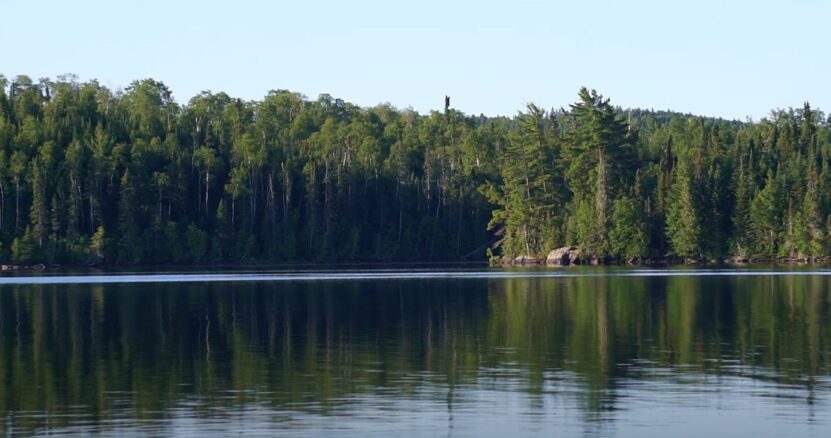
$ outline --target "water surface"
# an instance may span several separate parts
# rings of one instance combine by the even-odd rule
[[[350,435],[497,436],[501,435],[620,436],[831,436],[831,270],[688,270],[575,269],[557,270],[433,270],[423,271],[277,272],[14,276],[0,277],[0,426],[5,434],[202,435]]]

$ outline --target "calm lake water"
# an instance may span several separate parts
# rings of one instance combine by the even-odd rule
[[[0,277],[0,427],[5,435],[16,434],[374,436],[812,436],[831,437],[831,271],[691,270],[580,269],[459,271],[271,272],[143,275]]]

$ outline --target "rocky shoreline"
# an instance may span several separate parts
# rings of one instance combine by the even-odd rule
[[[42,264],[28,265],[6,264],[0,264],[0,271],[42,271],[46,269],[46,265]]]
[[[626,259],[611,257],[600,258],[582,256],[580,248],[575,246],[566,246],[552,250],[545,258],[523,255],[514,258],[504,257],[493,264],[505,266],[533,266],[537,265],[550,266],[608,265],[635,265],[658,266],[679,265],[712,264],[716,265],[721,264],[741,265],[753,263],[809,264],[824,264],[831,263],[831,257],[754,257],[736,256],[725,258],[682,257],[635,257]]]

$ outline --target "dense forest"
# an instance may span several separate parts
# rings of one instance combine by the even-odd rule
[[[0,77],[0,259],[20,263],[116,264],[163,263],[487,260],[520,256],[544,257],[553,247],[578,245],[585,257],[610,260],[667,257],[760,257],[817,258],[831,254],[831,122],[806,102],[800,109],[776,110],[760,121],[733,121],[668,112],[619,109],[593,90],[581,89],[574,104],[549,111],[532,104],[512,118],[466,115],[449,107],[426,115],[385,105],[365,109],[324,94],[313,100],[286,90],[270,91],[261,101],[245,101],[221,93],[203,92],[180,105],[165,84],[151,79],[136,81],[123,90],[110,90],[95,81],[81,83],[71,75],[35,82],[26,76]]]

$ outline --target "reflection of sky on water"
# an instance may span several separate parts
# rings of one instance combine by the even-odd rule
[[[831,271],[585,268],[552,270],[516,270],[368,271],[123,274],[3,278],[14,284],[0,287],[0,429],[7,433],[220,436],[234,435],[351,436],[831,436]]]
[[[807,410],[804,403],[813,397],[813,391],[800,387],[790,387],[745,377],[714,377],[703,373],[656,369],[649,379],[618,379],[612,389],[601,390],[600,398],[615,398],[614,408],[590,412],[584,411],[585,389],[574,374],[566,373],[548,373],[542,388],[534,392],[526,392],[527,380],[520,378],[493,378],[484,376],[471,383],[450,387],[444,384],[440,376],[418,377],[424,384],[415,391],[403,394],[391,389],[379,388],[371,393],[346,396],[329,401],[330,407],[324,408],[314,403],[297,403],[296,407],[272,404],[270,392],[246,391],[245,402],[229,406],[215,406],[215,398],[239,399],[240,393],[232,391],[209,398],[189,397],[160,413],[159,417],[136,421],[141,413],[130,407],[130,394],[108,394],[112,406],[126,406],[109,412],[104,422],[84,413],[83,405],[62,414],[20,412],[13,417],[19,420],[64,416],[72,417],[70,425],[50,430],[51,434],[113,434],[121,436],[160,435],[193,436],[271,435],[292,436],[448,436],[474,437],[497,436],[595,436],[682,437],[720,436],[742,437],[775,436],[826,437],[831,430],[831,406],[825,398],[811,401]],[[831,390],[831,381],[825,379],[820,385],[823,391]],[[6,431],[15,433],[13,420]]]
[[[725,276],[729,277],[742,276],[767,277],[798,276],[831,276],[831,270],[764,270],[742,269],[672,269],[668,270],[654,269],[634,269],[583,271],[579,268],[529,271],[491,270],[461,271],[383,271],[379,270],[365,271],[312,271],[199,274],[140,274],[12,276],[0,277],[0,285],[31,284],[105,284],[128,283],[186,283],[219,282],[269,282],[292,281],[329,281],[454,279],[492,279],[557,278],[612,277],[636,277]]]

